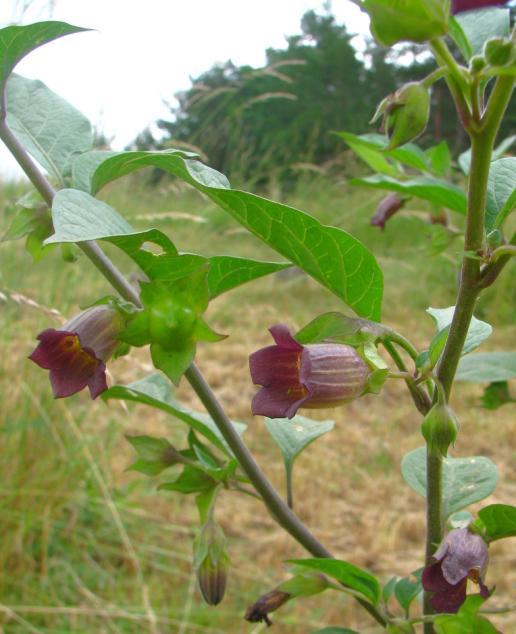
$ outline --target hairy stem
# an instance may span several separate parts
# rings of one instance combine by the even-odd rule
[[[332,558],[332,554],[316,539],[305,525],[286,504],[260,468],[243,442],[197,366],[193,363],[184,374],[213,419],[249,479],[276,521],[309,552],[315,557]],[[55,191],[8,127],[4,117],[0,116],[0,138],[6,145],[46,203],[51,207]],[[123,298],[140,307],[141,303],[137,292],[105,254],[96,242],[89,241],[79,243],[80,248]],[[387,625],[384,617],[375,607],[365,600],[356,598],[362,606],[380,625]]]

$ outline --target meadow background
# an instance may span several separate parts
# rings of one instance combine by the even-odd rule
[[[155,491],[160,479],[126,471],[134,455],[123,434],[159,434],[178,446],[187,437],[185,424],[141,405],[91,402],[86,392],[69,399],[53,401],[46,373],[27,360],[38,334],[111,290],[84,256],[73,263],[63,262],[57,247],[35,266],[21,241],[0,244],[0,525],[0,632],[10,633],[235,633],[256,634],[266,627],[242,621],[246,606],[287,577],[282,561],[305,553],[275,525],[260,502],[231,492],[222,494],[216,517],[228,535],[231,564],[226,598],[217,609],[203,605],[190,565],[197,514],[193,497]],[[418,416],[402,383],[390,380],[378,396],[370,395],[337,410],[310,413],[315,418],[334,418],[336,428],[307,449],[294,469],[295,510],[334,554],[373,571],[386,581],[392,574],[404,575],[421,566],[424,543],[424,502],[403,483],[398,466],[404,453],[422,445]],[[454,303],[460,242],[456,240],[445,252],[429,258],[430,232],[424,205],[413,201],[381,231],[368,224],[381,195],[349,186],[344,176],[305,175],[287,195],[271,185],[265,194],[309,212],[323,222],[340,226],[364,242],[376,255],[385,273],[384,322],[408,335],[421,348],[433,336],[433,321],[424,313],[426,306],[445,307]],[[268,326],[281,320],[295,330],[323,311],[346,310],[339,300],[302,274],[283,272],[247,285],[215,300],[208,311],[209,324],[230,336],[220,344],[199,346],[198,362],[230,416],[249,424],[245,440],[270,478],[283,491],[283,462],[260,417],[250,415],[250,403],[254,390],[248,374],[247,355],[269,342]],[[149,187],[148,174],[142,174],[108,187],[102,196],[139,229],[155,226],[166,232],[180,249],[209,255],[222,253],[274,259],[274,254],[200,194],[171,179]],[[500,470],[500,482],[493,497],[481,503],[512,502],[516,495],[516,440],[513,403],[492,412],[481,407],[482,386],[457,382],[452,401],[461,422],[461,432],[453,454],[459,456],[482,454],[494,459]],[[363,634],[379,631],[353,602],[341,594],[329,593],[290,603],[273,616],[276,632],[301,634],[332,624],[357,628]],[[494,333],[482,350],[497,350],[514,340],[514,278],[507,269],[495,287],[482,295],[476,315],[494,325]],[[498,587],[490,608],[515,602],[516,556],[511,539],[492,545],[487,585]],[[112,383],[128,383],[153,372],[146,350],[139,349],[109,365]],[[29,187],[5,181],[0,188],[1,232],[8,226],[16,200]],[[502,614],[493,621],[507,634],[516,628],[515,615]],[[176,396],[191,407],[202,408],[185,382]],[[135,276],[134,266],[113,250],[111,254],[128,275]],[[344,155],[344,165],[354,165],[349,153]]]

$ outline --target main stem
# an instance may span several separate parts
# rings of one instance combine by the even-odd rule
[[[487,197],[487,186],[493,147],[502,118],[512,93],[514,79],[501,77],[496,82],[485,114],[468,129],[471,140],[471,161],[468,185],[468,201],[464,245],[464,255],[460,276],[460,283],[452,322],[446,344],[437,369],[437,377],[448,400],[450,395],[455,375],[480,289],[480,261],[473,256],[481,252],[484,240],[484,220]],[[426,563],[431,563],[433,555],[443,536],[442,495],[442,455],[431,452],[427,447],[427,518]],[[429,615],[435,612],[430,603],[429,593],[424,594],[424,614]],[[432,622],[424,622],[424,634],[434,634],[435,630]],[[452,90],[459,113],[464,105],[464,97],[457,98],[456,91]]]
[[[254,459],[242,440],[197,366],[193,363],[184,374],[219,429],[242,468],[274,518],[291,536],[315,557],[332,558],[333,556],[315,537],[283,500]],[[51,208],[55,191],[7,125],[5,118],[5,109],[0,108],[0,137],[44,200]],[[119,293],[125,299],[140,307],[141,303],[138,293],[102,250],[95,241],[77,243],[85,254]],[[383,615],[370,603],[357,597],[358,602],[382,626],[387,625]]]

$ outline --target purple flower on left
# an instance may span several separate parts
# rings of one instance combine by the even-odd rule
[[[42,331],[37,337],[40,343],[28,358],[44,369],[49,370],[50,380],[55,399],[73,395],[88,386],[92,400],[107,389],[105,362],[110,358],[118,344],[118,337],[125,325],[125,320],[118,310],[107,304],[92,307],[76,315],[58,330],[51,328]]]

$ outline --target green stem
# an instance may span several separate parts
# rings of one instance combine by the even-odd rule
[[[400,371],[407,373],[408,377],[405,377],[405,382],[415,404],[418,410],[423,414],[427,413],[431,406],[431,402],[428,396],[421,388],[416,385],[415,380],[411,377],[407,371],[406,365],[392,342],[388,340],[385,340],[381,342],[389,354]]]
[[[315,557],[332,558],[332,554],[316,539],[305,525],[286,504],[262,471],[243,442],[196,365],[192,364],[184,374],[219,429],[242,468],[276,521],[309,552]],[[55,192],[34,162],[6,125],[5,117],[0,117],[0,138],[6,145],[50,208]],[[139,306],[141,303],[137,292],[95,242],[84,242],[79,244],[85,254],[119,293],[125,299]],[[385,625],[386,621],[380,612],[367,601],[358,598],[359,603],[380,625]]]

